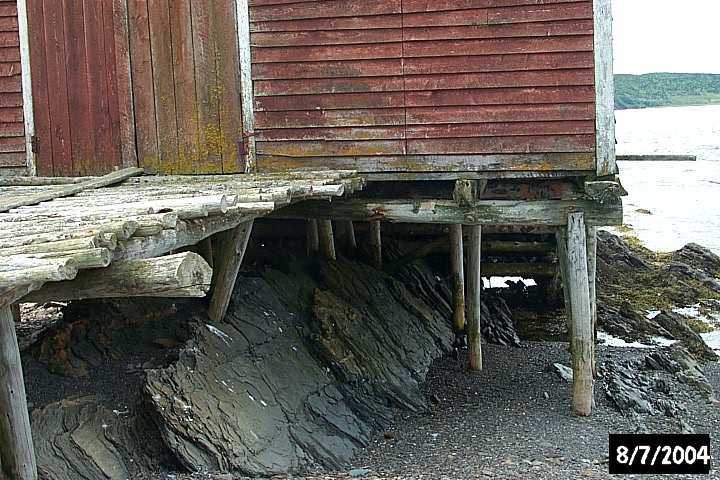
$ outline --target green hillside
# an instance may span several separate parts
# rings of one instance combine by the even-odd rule
[[[716,74],[655,73],[641,75],[615,74],[615,109],[627,109],[653,107],[720,104],[720,75]]]

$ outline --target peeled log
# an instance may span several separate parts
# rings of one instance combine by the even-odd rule
[[[156,258],[119,261],[112,264],[108,268],[81,271],[73,281],[49,283],[39,290],[25,297],[24,301],[42,303],[50,300],[59,301],[87,298],[104,298],[137,296],[144,297],[203,297],[210,288],[212,276],[212,269],[199,254],[191,252],[183,253]]]
[[[0,267],[0,287],[10,287],[38,282],[42,282],[66,280],[75,278],[77,271],[77,265],[74,259],[70,258],[45,259],[16,257],[11,257],[3,260],[3,264]]]

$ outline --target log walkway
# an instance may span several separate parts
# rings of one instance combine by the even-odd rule
[[[24,383],[11,306],[16,302],[128,296],[203,297],[213,287],[209,312],[211,319],[219,322],[225,315],[254,220],[285,206],[307,199],[333,199],[363,188],[366,182],[352,171],[285,173],[281,175],[187,176],[143,177],[141,169],[131,168],[97,178],[52,180],[27,178],[5,179],[0,183],[0,379],[0,411],[6,412],[0,418],[0,463],[7,479],[37,479],[37,470],[30,432]],[[214,234],[219,234],[214,273],[212,250],[173,252],[194,245],[207,245]]]

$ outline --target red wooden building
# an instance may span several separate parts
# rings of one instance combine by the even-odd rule
[[[0,1],[0,172],[58,176],[100,174],[122,166],[140,166],[154,173],[237,173],[249,168],[265,171],[330,168],[402,174],[417,172],[557,172],[561,174],[615,173],[612,109],[612,63],[609,0],[103,0],[64,2],[45,0]]]

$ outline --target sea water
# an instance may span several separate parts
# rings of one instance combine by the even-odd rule
[[[648,248],[658,251],[673,251],[692,241],[704,246],[720,255],[720,105],[656,108],[616,111],[617,155],[648,155],[652,154],[695,155],[698,161],[618,161],[621,182],[630,195],[624,198],[624,222]]]
[[[648,248],[658,251],[673,251],[690,242],[701,244],[720,256],[720,105],[707,106],[675,107],[616,111],[617,154],[622,155],[695,155],[697,161],[618,161],[621,182],[630,195],[623,199],[625,225],[632,228],[631,234],[636,235]],[[720,329],[702,335],[708,344],[720,354]],[[714,324],[720,317],[720,312],[708,319],[698,312],[682,311],[686,315],[701,318]]]

